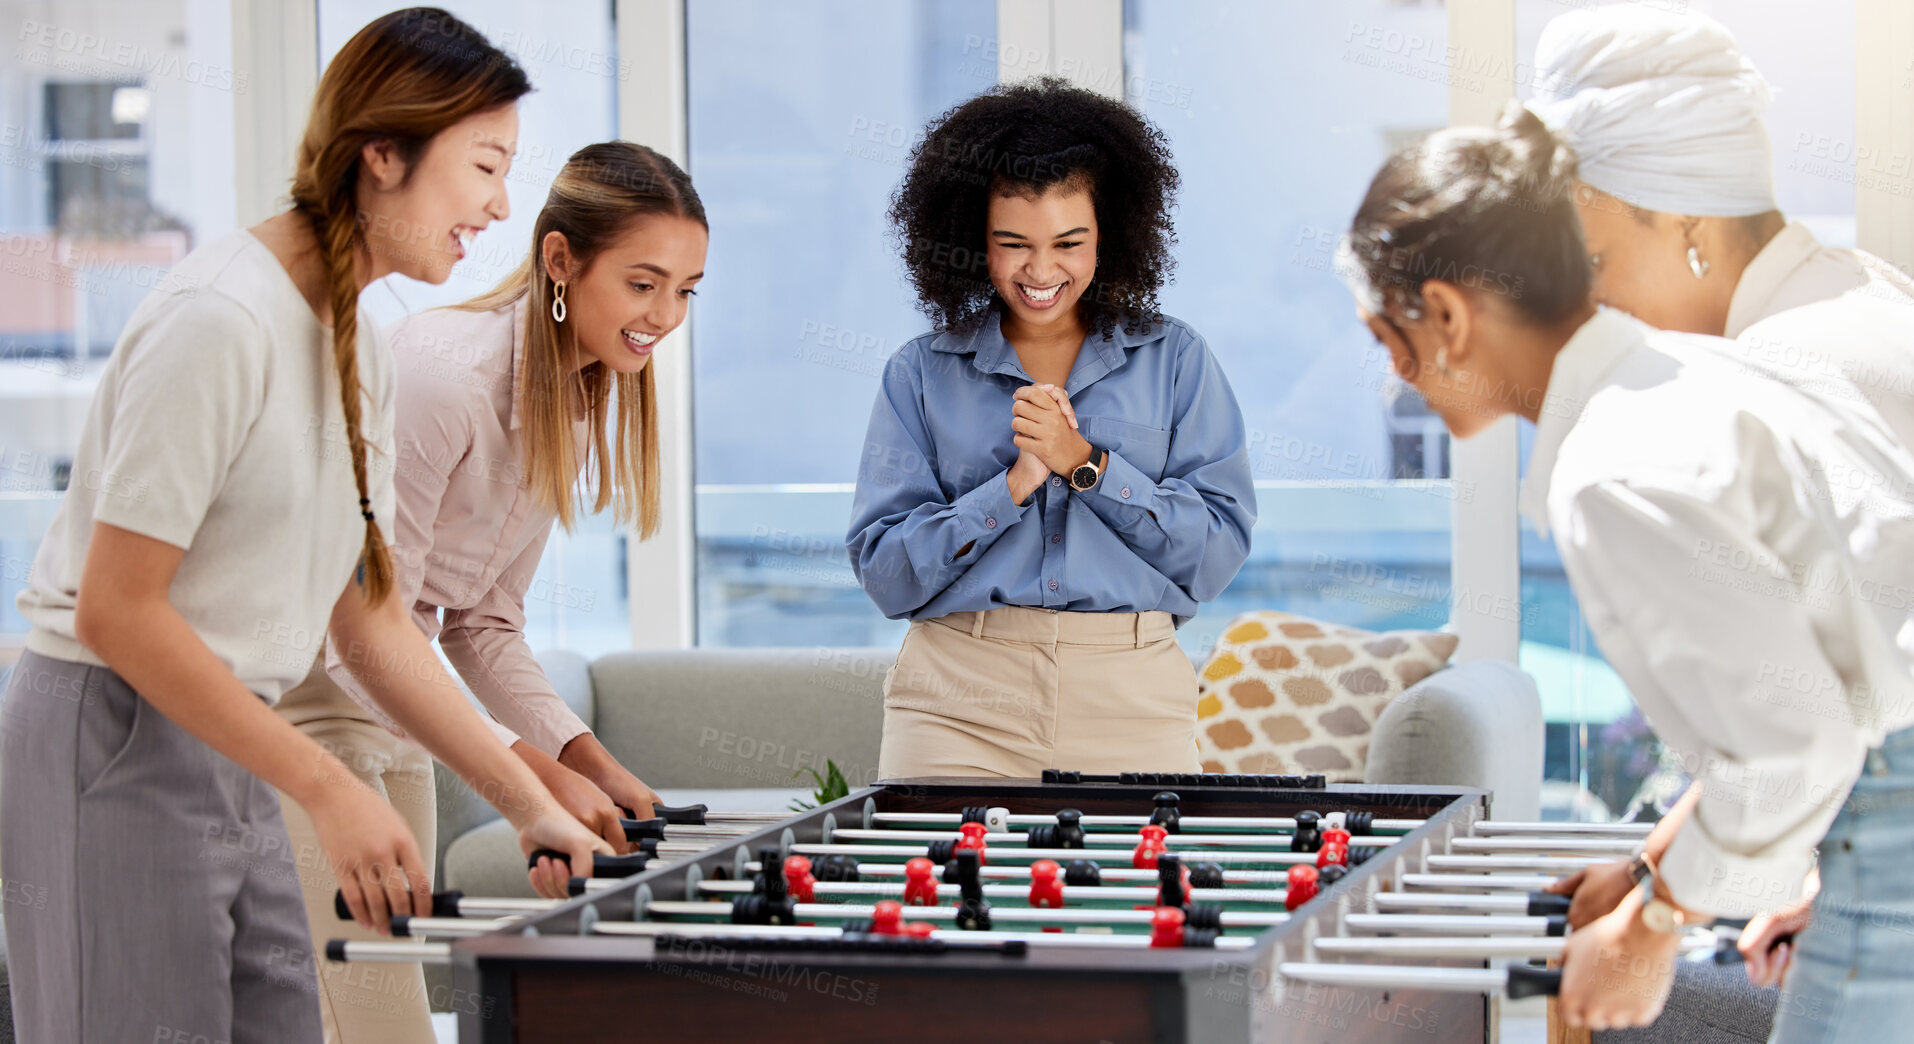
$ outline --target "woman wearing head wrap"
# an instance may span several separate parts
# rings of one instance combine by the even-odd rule
[[[1536,47],[1536,96],[1529,106],[1577,156],[1576,198],[1594,270],[1596,299],[1660,328],[1735,338],[1740,362],[1812,393],[1871,405],[1903,443],[1914,444],[1914,283],[1880,259],[1860,251],[1822,246],[1802,223],[1785,221],[1774,200],[1772,150],[1762,118],[1770,99],[1769,86],[1723,25],[1706,18],[1617,5],[1567,13],[1550,21]]]
[[[1914,965],[1914,891],[1905,872],[1914,820],[1914,458],[1864,409],[1742,371],[1716,339],[1659,330],[1591,302],[1589,262],[1566,186],[1573,161],[1532,114],[1519,109],[1507,128],[1446,130],[1392,157],[1367,190],[1340,257],[1369,328],[1456,436],[1466,437],[1511,412],[1537,424],[1522,506],[1541,527],[1554,530],[1565,567],[1600,646],[1652,724],[1705,787],[1664,853],[1645,859],[1641,888],[1567,938],[1560,1002],[1570,1023],[1598,1028],[1641,1025],[1655,1019],[1668,993],[1680,926],[1702,916],[1746,916],[1791,899],[1821,844],[1821,915],[1804,942],[1778,1030],[1782,1039],[1899,1040],[1910,1013],[1904,968]]]
[[[1661,328],[1736,338],[1731,354],[1746,368],[1868,413],[1906,446],[1914,442],[1914,284],[1885,262],[1865,252],[1822,246],[1801,222],[1786,222],[1774,203],[1771,146],[1761,118],[1770,100],[1770,88],[1725,27],[1709,19],[1620,5],[1565,14],[1550,22],[1537,46],[1535,111],[1577,156],[1575,196],[1594,272],[1596,299]],[[1759,985],[1775,985],[1790,960],[1791,935],[1806,928],[1816,878],[1809,879],[1807,900],[1757,917],[1741,938],[1747,973]],[[1608,911],[1634,886],[1631,863],[1623,861],[1567,877],[1556,889],[1576,895],[1570,922],[1576,927]],[[1697,790],[1675,808],[1645,846],[1650,859],[1663,850],[1699,796]]]

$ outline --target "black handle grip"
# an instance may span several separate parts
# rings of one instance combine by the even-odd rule
[[[1527,915],[1532,916],[1566,916],[1569,912],[1573,897],[1545,892],[1529,892],[1528,897]]]
[[[678,825],[706,825],[706,816],[709,810],[705,804],[697,804],[679,807],[668,806],[661,804],[654,804],[654,815],[669,824]]]
[[[331,939],[326,944],[325,951],[327,960],[334,962],[343,962],[347,961],[346,950],[347,939]]]
[[[643,839],[651,839],[656,840],[664,838],[667,821],[661,818],[643,819],[623,818],[621,822],[627,841],[637,841]]]
[[[650,856],[641,852],[621,856],[600,854],[594,854],[593,872],[590,876],[604,878],[616,878],[632,876],[643,871]],[[533,852],[528,859],[528,870],[535,868],[539,859],[544,857],[563,862],[569,859],[564,853],[548,849],[540,849]]]
[[[459,904],[463,897],[462,890],[447,890],[433,893],[432,900],[431,915],[435,917],[460,917]],[[341,891],[335,891],[335,911],[341,921],[352,920],[352,915]]]
[[[396,938],[410,937],[409,922],[412,918],[407,915],[393,915],[391,919],[390,928],[392,937]]]
[[[1561,983],[1561,971],[1556,968],[1544,968],[1517,964],[1507,967],[1506,996],[1510,999],[1519,999],[1536,996],[1555,996],[1559,994]]]

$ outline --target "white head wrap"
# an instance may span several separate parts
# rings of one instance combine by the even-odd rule
[[[1577,155],[1581,180],[1628,203],[1651,210],[1704,217],[1741,217],[1775,210],[1771,145],[1761,118],[1772,96],[1768,85],[1723,25],[1703,17],[1648,10],[1634,4],[1619,4],[1562,14],[1548,23],[1537,46],[1535,95],[1529,106]]]

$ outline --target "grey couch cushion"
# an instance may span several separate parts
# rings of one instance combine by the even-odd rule
[[[1638,1029],[1599,1032],[1592,1035],[1593,1044],[1758,1044],[1768,1039],[1779,996],[1778,989],[1759,989],[1748,981],[1744,966],[1685,961],[1678,964],[1672,991],[1660,1017],[1650,1026]]]
[[[1379,715],[1365,770],[1366,782],[1479,787],[1493,792],[1493,815],[1504,820],[1533,820],[1539,818],[1544,736],[1540,698],[1534,679],[1511,664],[1483,659],[1449,667],[1426,678],[1392,701]]]
[[[591,665],[599,738],[619,760],[655,788],[762,788],[802,786],[801,769],[836,762],[853,788],[875,782],[882,723],[882,685],[895,653],[890,649],[823,648],[702,650],[624,652],[603,656]]]

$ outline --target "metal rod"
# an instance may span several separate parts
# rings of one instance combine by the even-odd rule
[[[1404,873],[1400,883],[1404,889],[1430,890],[1506,890],[1524,892],[1542,891],[1559,879],[1555,876],[1542,875],[1445,873]]]
[[[1428,860],[1429,869],[1436,871],[1546,871],[1564,874],[1614,861],[1606,857],[1578,857],[1495,855],[1431,855]]]
[[[446,943],[428,943],[424,942],[333,940],[327,944],[328,959],[352,962],[394,962],[442,965],[451,963],[451,945]]]
[[[1626,858],[1641,850],[1642,843],[1637,839],[1511,837],[1455,838],[1450,848],[1454,854],[1487,854],[1512,853],[1609,855],[1616,858]]]
[[[561,904],[560,900],[507,897],[489,898],[467,898],[460,899],[458,906],[458,916],[464,918],[516,918],[540,913]],[[607,882],[596,887],[616,886],[619,879],[586,879]]]
[[[1388,934],[1467,935],[1481,934],[1519,936],[1545,935],[1549,927],[1549,918],[1536,916],[1413,914],[1388,913],[1384,914],[1352,914],[1345,915],[1343,921],[1348,930]]]
[[[1166,844],[1171,851],[1207,846],[1216,847],[1269,847],[1288,844],[1288,836],[1274,836],[1267,834],[1193,834],[1180,832],[1167,835]],[[833,841],[885,842],[922,842],[935,836],[930,831],[901,829],[839,829],[832,833]],[[1085,835],[1085,845],[1100,848],[1134,847],[1139,842],[1139,836],[1111,833]],[[985,833],[985,845],[1024,846],[1028,844],[1028,833]],[[1399,836],[1365,836],[1351,837],[1351,846],[1383,847],[1399,842]]]
[[[1547,959],[1560,957],[1566,941],[1565,937],[1384,937],[1366,938],[1322,937],[1314,942],[1315,949],[1326,956],[1448,959],[1489,959],[1494,958]],[[1699,949],[1713,950],[1716,943],[1712,934],[1704,932],[1698,936],[1690,934],[1681,940],[1678,948],[1683,952]]]
[[[1286,884],[1286,871],[1225,870],[1223,876],[1225,885]],[[1158,882],[1159,871],[1127,867],[1100,867],[1099,876],[1103,882]],[[983,866],[979,870],[980,879],[1030,880],[1029,865],[1009,866]],[[906,871],[903,863],[860,863],[858,869],[861,877],[884,876],[904,876]],[[745,863],[745,873],[762,873],[762,866],[757,860]],[[1089,852],[1079,852],[1078,857],[1089,857]],[[913,850],[918,856],[924,853]]]
[[[1100,886],[1066,885],[1062,888],[1066,903],[1080,903],[1101,900],[1116,902],[1155,902],[1159,893],[1155,887]],[[818,882],[812,887],[816,896],[871,896],[902,899],[901,883],[884,881],[859,881],[855,882]],[[1286,895],[1286,890],[1258,889],[1218,889],[1192,888],[1188,892],[1194,901],[1215,902],[1234,901],[1264,903],[1283,903]],[[704,881],[699,884],[699,892],[720,895],[750,894],[758,887],[752,881]],[[1026,901],[1030,892],[1027,886],[986,884],[982,886],[985,899]],[[954,894],[957,885],[940,883],[940,895]]]
[[[431,937],[466,938],[486,934],[516,923],[517,918],[470,918],[461,916],[452,918],[424,917],[410,917],[401,922],[405,926],[406,934],[415,939]]]
[[[1372,898],[1378,910],[1387,914],[1407,910],[1454,910],[1490,914],[1512,914],[1525,915],[1530,904],[1527,895],[1518,893],[1483,895],[1404,892],[1400,893],[1378,893]]]
[[[1154,909],[1138,910],[1077,908],[1057,910],[1010,907],[992,907],[990,917],[993,922],[1074,925],[1150,925],[1154,914]],[[730,918],[733,904],[720,901],[654,901],[646,907],[647,916]],[[869,918],[874,914],[874,906],[862,904],[795,903],[794,914],[802,920]],[[1288,913],[1237,912],[1225,910],[1221,915],[1224,928],[1264,928],[1287,922]],[[907,907],[906,918],[927,921],[953,921],[962,913],[956,906]]]
[[[1502,993],[1508,984],[1507,969],[1482,969],[1428,968],[1415,966],[1311,963],[1284,962],[1278,965],[1278,973],[1286,979],[1333,986],[1450,992]]]
[[[1597,823],[1482,820],[1476,823],[1471,832],[1477,836],[1522,835],[1564,836],[1569,835],[1594,835],[1633,838],[1647,837],[1654,823]],[[1293,817],[1249,817],[1178,815],[1181,830],[1219,830],[1293,832],[1297,824]],[[959,813],[876,812],[871,819],[875,826],[955,828],[964,820]],[[1078,822],[1086,830],[1115,829],[1132,831],[1150,821],[1150,815],[1083,815]],[[1004,818],[1005,825],[1015,828],[1057,824],[1055,813],[1013,813]],[[1407,833],[1425,824],[1423,819],[1377,819],[1371,824],[1374,830]]]
[[[791,845],[791,853],[809,856],[843,855],[905,859],[926,855],[925,847],[907,846],[840,844],[800,844]],[[1280,865],[1315,864],[1318,855],[1313,852],[1259,852],[1207,851],[1201,861],[1229,865]],[[987,858],[994,861],[1012,860],[1022,862],[1048,859],[1064,862],[1080,858],[1088,858],[1095,853],[1085,849],[1035,849],[1010,847],[993,849],[987,853]],[[1111,850],[1098,850],[1106,854]]]
[[[1473,833],[1478,836],[1534,835],[1553,836],[1591,835],[1624,838],[1644,838],[1652,831],[1654,824],[1644,823],[1601,823],[1501,821],[1485,820],[1474,824]]]
[[[592,927],[597,934],[644,937],[662,935],[720,938],[779,936],[797,938],[838,938],[845,934],[838,928],[801,926],[781,927],[643,921],[639,922],[599,922]],[[995,942],[1020,941],[1039,947],[1080,948],[1150,948],[1150,937],[1143,935],[1119,935],[1096,932],[1074,932],[1058,933],[1005,931],[973,932],[939,928],[929,937],[952,943],[976,942],[981,939]],[[1253,948],[1258,941],[1252,936],[1222,936],[1215,940],[1215,949],[1236,950]]]
[[[1179,827],[1184,830],[1228,830],[1294,832],[1296,819],[1288,817],[1235,817],[1178,815]],[[878,812],[871,817],[874,824],[904,827],[956,828],[963,820],[959,813],[922,813]],[[1078,824],[1087,830],[1116,829],[1132,831],[1150,822],[1149,815],[1082,815]],[[1010,814],[1004,822],[1012,827],[1056,825],[1056,814],[1018,814]],[[1423,826],[1425,819],[1375,819],[1372,823],[1373,830],[1407,832]]]

